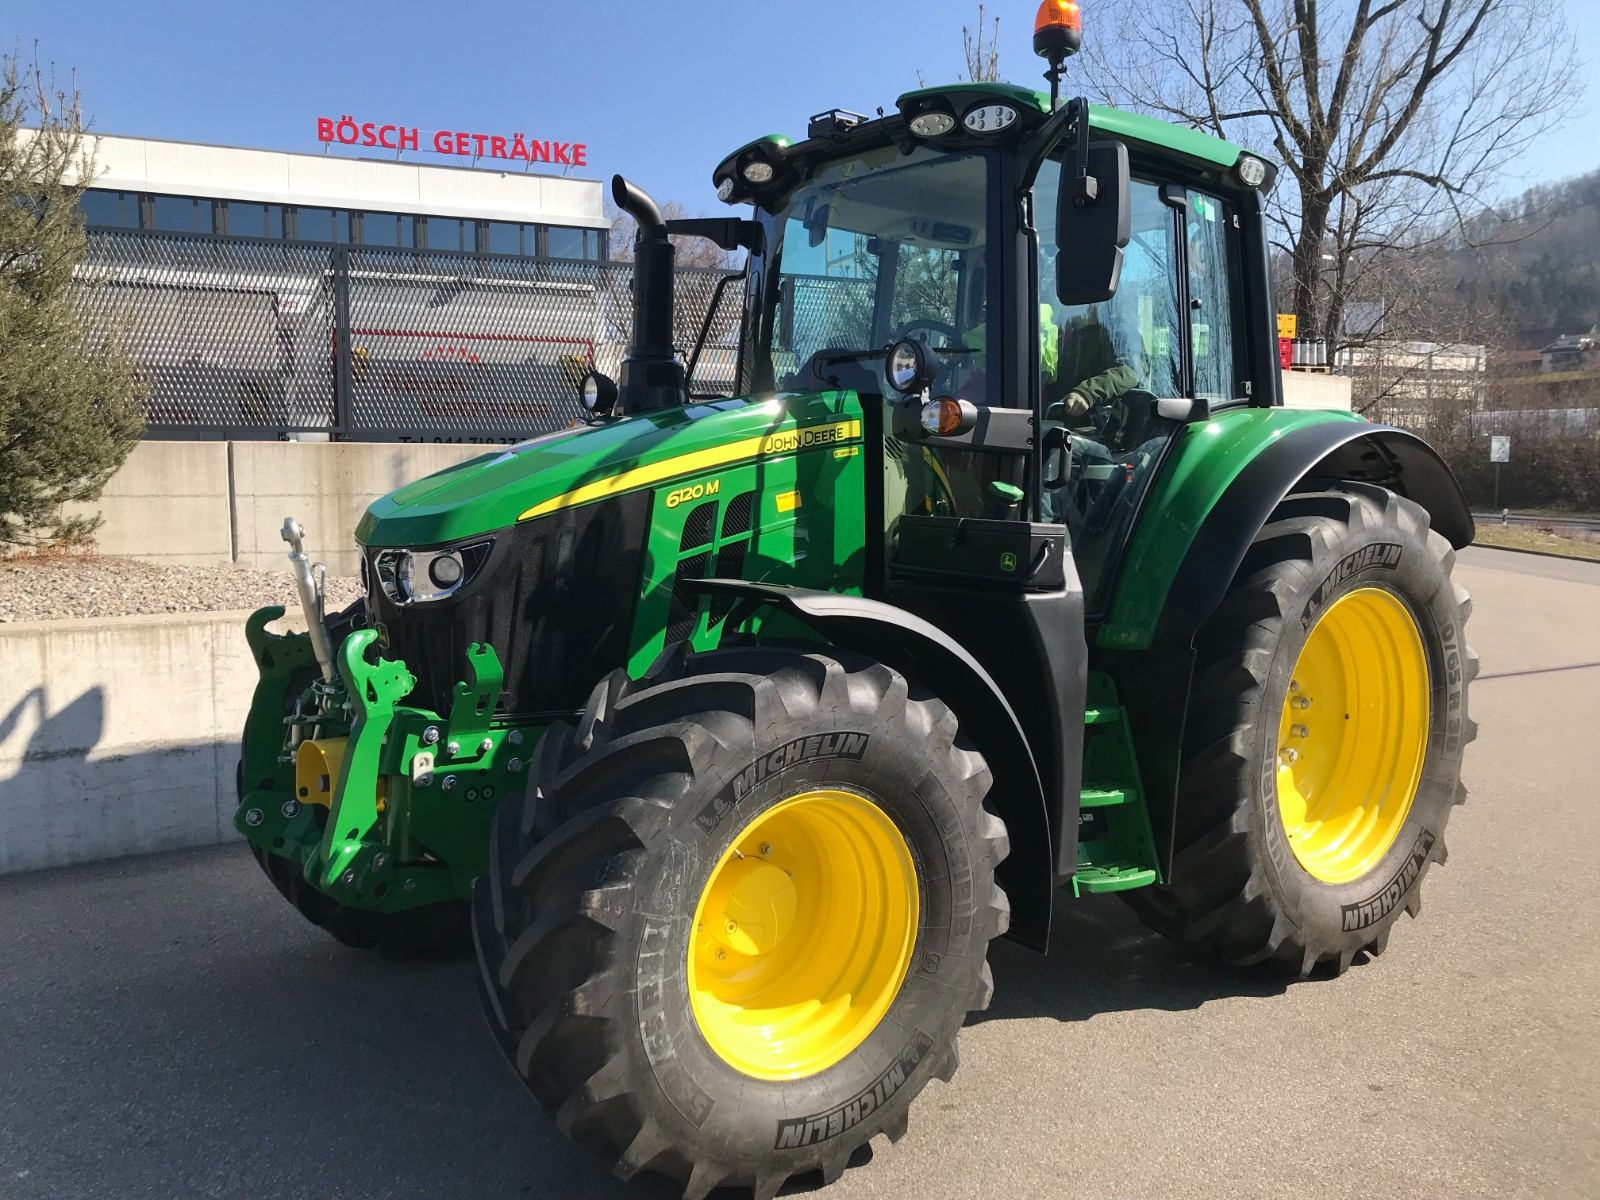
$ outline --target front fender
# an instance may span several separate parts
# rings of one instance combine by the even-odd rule
[[[1041,952],[1047,950],[1054,888],[1048,809],[1038,766],[1017,716],[992,677],[966,649],[933,624],[899,607],[862,597],[741,580],[707,579],[690,584],[698,591],[740,598],[749,608],[770,607],[802,623],[830,643],[869,656],[932,689],[954,710],[964,732],[983,754],[994,777],[988,803],[1007,826],[1011,851],[996,873],[1013,909],[1008,937]],[[728,619],[728,629],[743,621],[737,609]]]

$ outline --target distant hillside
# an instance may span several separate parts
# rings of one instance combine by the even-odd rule
[[[1570,333],[1600,323],[1600,174],[1599,170],[1561,182],[1532,188],[1504,208],[1515,216],[1503,224],[1484,219],[1473,223],[1473,239],[1494,243],[1483,247],[1459,247],[1452,256],[1458,297],[1494,327],[1505,331],[1507,342],[1521,341],[1516,334],[1557,328]]]

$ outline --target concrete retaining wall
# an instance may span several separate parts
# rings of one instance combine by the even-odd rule
[[[201,565],[239,564],[265,570],[285,569],[284,546],[278,533],[286,516],[295,515],[309,531],[308,549],[335,574],[354,575],[359,568],[351,535],[371,501],[409,482],[494,449],[484,445],[299,442],[142,442],[137,445],[96,504],[76,507],[102,513],[103,523],[95,538],[100,553],[166,563]]]
[[[422,444],[232,442],[233,492],[237,523],[237,561],[245,566],[270,570],[285,569],[285,546],[279,534],[285,517],[294,515],[308,530],[308,551],[335,575],[354,575],[360,570],[352,533],[370,502],[410,482],[497,448],[480,445]]]
[[[238,740],[257,675],[243,635],[244,612],[0,624],[0,874],[230,840]]]
[[[75,512],[100,512],[103,521],[95,537],[102,553],[139,558],[155,562],[200,565],[227,565],[233,561],[228,442],[139,442],[126,461],[108,483],[98,503],[67,506]]]

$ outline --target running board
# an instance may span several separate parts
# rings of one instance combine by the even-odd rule
[[[1154,841],[1125,711],[1118,703],[1114,683],[1103,673],[1090,671],[1085,719],[1086,732],[1083,765],[1084,786],[1081,791],[1077,866],[1071,877],[1074,895],[1123,891],[1160,883]]]

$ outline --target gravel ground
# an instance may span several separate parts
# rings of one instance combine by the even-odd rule
[[[0,561],[0,623],[76,618],[251,609],[281,603],[293,611],[299,606],[294,582],[287,569],[269,572],[236,567],[157,565],[130,559],[95,557]],[[327,607],[335,612],[360,597],[360,585],[356,579],[329,577]]]

